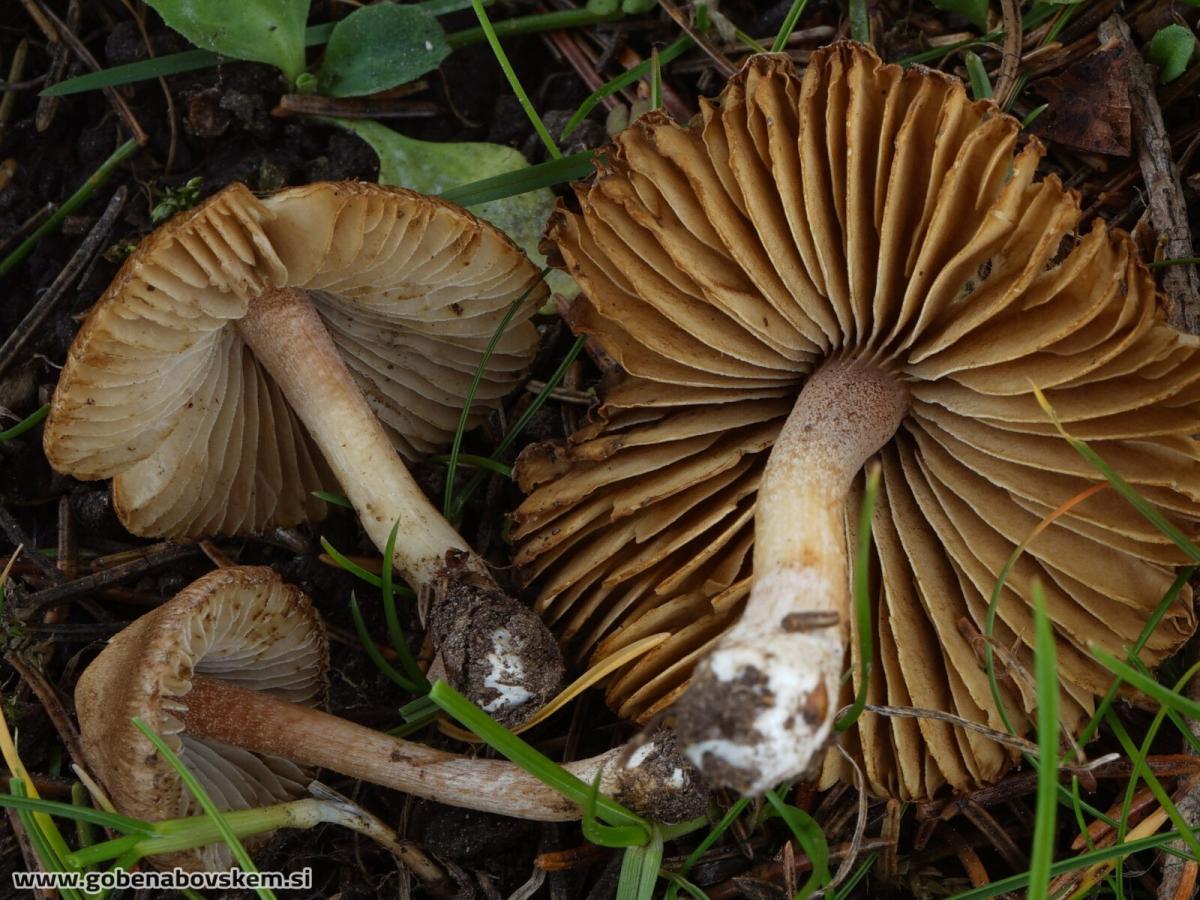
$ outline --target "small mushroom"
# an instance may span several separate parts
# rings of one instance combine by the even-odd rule
[[[645,720],[670,707],[690,757],[715,781],[752,795],[821,764],[837,711],[858,687],[857,631],[850,609],[849,548],[856,546],[864,464],[878,461],[883,483],[873,520],[871,704],[942,710],[1002,731],[1005,727],[980,662],[991,594],[1012,550],[1060,505],[1065,511],[1034,539],[1007,577],[994,629],[1002,699],[1017,729],[1031,728],[1032,591],[1040,581],[1055,628],[1065,723],[1077,731],[1112,678],[1089,654],[1092,644],[1122,656],[1145,626],[1187,557],[1113,491],[1096,490],[1104,479],[1057,434],[1032,392],[1039,385],[1072,433],[1086,440],[1186,535],[1200,533],[1200,360],[1197,339],[1165,326],[1154,284],[1128,236],[1098,221],[1081,233],[1079,199],[1054,176],[1035,178],[1042,147],[1032,138],[1018,151],[1020,124],[989,100],[971,102],[959,81],[930,70],[885,65],[866,47],[843,42],[816,52],[802,77],[785,56],[756,55],[688,127],[651,113],[620,135],[595,179],[576,187],[579,212],[560,207],[548,235],[582,290],[569,321],[621,364],[626,376],[607,388],[594,420],[563,445],[529,448],[516,474],[529,496],[515,513],[516,563],[538,594],[537,606],[577,656],[607,657],[641,638],[661,633],[664,642],[614,676],[607,697],[622,715]],[[843,740],[876,794],[923,799],[946,784],[965,790],[997,779],[1011,762],[1001,745],[939,719],[886,719],[868,712]],[[1153,667],[1176,650],[1196,627],[1186,586],[1148,639],[1141,660]]]
[[[502,694],[450,669],[453,681],[507,722],[525,719],[557,690],[562,671],[555,644],[534,614],[499,591],[485,565],[425,497],[396,451],[412,460],[448,443],[486,348],[514,303],[525,298],[498,342],[479,383],[469,426],[517,385],[536,351],[537,333],[529,318],[546,293],[535,267],[503,233],[458,207],[413,192],[366,183],[321,183],[285,190],[261,201],[236,182],[199,206],[172,219],[142,242],[89,315],[70,349],[45,430],[45,453],[55,469],[82,479],[113,478],[114,506],[134,534],[179,538],[258,531],[322,517],[326,506],[312,492],[323,488],[344,490],[379,549],[399,522],[394,565],[414,587],[436,588],[443,607],[460,608],[459,585],[469,575],[474,597],[481,582],[512,624],[507,632],[506,669],[515,679]]]
[[[307,597],[266,567],[234,567],[211,572],[120,632],[84,671],[74,694],[85,757],[121,812],[150,820],[196,814],[198,809],[176,773],[130,720],[138,715],[176,751],[223,811],[280,802],[303,794],[310,777],[301,767],[323,768],[449,805],[543,821],[578,820],[581,809],[510,762],[459,756],[384,734],[320,711],[327,695],[328,650],[323,625]],[[674,737],[664,733],[645,748],[619,748],[565,767],[587,782],[601,771],[601,790],[635,809],[661,819],[680,820],[703,813],[705,795],[695,771],[674,749]],[[210,866],[221,857],[219,849],[209,847],[191,861]]]

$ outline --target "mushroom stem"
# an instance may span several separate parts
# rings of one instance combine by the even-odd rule
[[[431,588],[434,602],[429,621],[430,634],[442,656],[448,680],[504,724],[515,725],[529,718],[556,693],[564,669],[557,645],[545,624],[533,611],[508,597],[497,585],[487,567],[424,495],[397,453],[352,376],[306,292],[292,287],[268,290],[250,300],[248,312],[237,324],[240,334],[275,381],[312,436],[376,546],[384,553],[392,527],[399,524],[392,562],[414,588]]]
[[[908,408],[908,393],[898,379],[871,361],[834,357],[810,376],[772,449],[758,493],[755,524],[754,583],[743,616],[698,668],[678,708],[678,728],[689,757],[715,782],[755,795],[786,779],[807,772],[819,762],[833,724],[848,632],[850,581],[845,522],[847,493],[865,462],[894,435]]]
[[[190,690],[179,700],[187,709],[177,713],[190,736],[214,740],[259,753],[286,758],[298,764],[315,766],[444,804],[537,821],[573,821],[583,816],[579,807],[511,762],[465,757],[390,736],[306,706],[291,703],[215,679],[193,676]],[[636,809],[671,804],[662,802],[673,789],[674,800],[701,792],[694,779],[680,773],[676,784],[658,779],[646,796],[637,796],[639,782],[620,761],[625,749],[620,747],[590,759],[565,764],[565,768],[588,784],[601,771],[601,791]],[[664,745],[657,754],[639,751],[634,758],[639,768],[650,769],[649,760],[671,752]]]
[[[474,571],[487,576],[487,568],[424,495],[397,453],[343,361],[305,290],[279,287],[252,298],[247,314],[237,324],[240,334],[275,381],[319,447],[374,543],[383,552],[393,525],[400,522],[393,564],[415,586],[432,585],[448,550],[459,550],[469,555]]]

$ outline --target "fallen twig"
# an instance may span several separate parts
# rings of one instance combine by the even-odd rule
[[[15,362],[20,351],[70,289],[91,258],[106,240],[118,216],[123,208],[127,195],[127,188],[123,185],[114,194],[105,210],[50,286],[34,304],[30,310],[0,347],[0,375],[7,371]]]
[[[34,615],[45,609],[79,596],[133,577],[141,575],[161,566],[170,565],[197,554],[199,548],[195,545],[171,545],[126,563],[31,594],[23,605]]]
[[[1001,0],[1004,23],[1004,40],[1000,65],[994,95],[997,103],[1003,109],[1007,109],[1011,92],[1017,81],[1017,74],[1021,59],[1023,34],[1019,0]]]
[[[1147,191],[1147,209],[1151,224],[1165,239],[1164,250],[1168,258],[1185,258],[1194,256],[1186,203],[1178,171],[1172,159],[1170,139],[1165,126],[1150,71],[1134,43],[1128,26],[1120,16],[1114,14],[1100,24],[1099,35],[1102,41],[1118,40],[1126,53],[1130,81],[1130,92],[1139,163]],[[1168,319],[1176,328],[1200,335],[1200,275],[1192,264],[1167,267],[1161,285],[1168,302]]]

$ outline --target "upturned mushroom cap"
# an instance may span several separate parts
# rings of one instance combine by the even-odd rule
[[[200,809],[176,773],[130,720],[140,716],[181,758],[222,811],[256,807],[306,797],[309,777],[302,768],[281,757],[255,753],[220,742],[187,734],[177,715],[195,676],[204,675],[297,704],[323,706],[327,692],[328,650],[323,626],[307,598],[266,567],[241,567],[214,571],[190,585],[169,603],[148,613],[116,635],[79,679],[75,699],[85,757],[117,808],[125,814],[151,821],[200,814]],[[229,869],[232,857],[222,843],[157,859],[157,865],[213,870]]]
[[[472,425],[518,382],[536,350],[537,334],[528,317],[546,295],[535,268],[507,236],[458,207],[402,189],[349,181],[290,188],[260,201],[236,182],[198,207],[173,219],[142,242],[89,315],[67,358],[45,430],[46,454],[56,469],[82,479],[114,478],[114,505],[133,533],[174,537],[254,531],[320,517],[325,508],[310,492],[336,486],[323,460],[273,379],[255,359],[235,327],[253,297],[271,288],[303,288],[308,293],[352,375],[399,451],[412,459],[448,443],[485,348],[513,301],[529,290],[527,301],[499,342],[475,396]]]
[[[628,375],[606,391],[592,421],[563,445],[531,447],[518,462],[517,478],[530,495],[515,513],[516,563],[537,592],[539,608],[577,658],[604,658],[651,634],[665,642],[620,671],[608,684],[608,701],[623,716],[646,721],[681,696],[695,664],[736,619],[751,588],[756,496],[768,453],[808,375],[828,359],[863,358],[895,376],[911,398],[898,432],[879,452],[883,485],[873,521],[871,703],[933,708],[1004,730],[980,660],[989,599],[1009,555],[1051,512],[1104,480],[1054,429],[1032,393],[1039,385],[1062,419],[1188,536],[1200,533],[1200,366],[1196,340],[1165,325],[1153,281],[1126,235],[1098,223],[1081,233],[1078,197],[1055,177],[1035,178],[1042,149],[1033,138],[1018,152],[1019,123],[988,101],[971,102],[959,81],[928,70],[885,65],[867,47],[843,43],[816,52],[802,77],[783,56],[758,55],[687,128],[652,113],[620,135],[595,179],[575,187],[580,213],[560,208],[548,234],[584,293],[570,309],[570,323],[618,360]],[[1186,556],[1113,491],[1102,489],[1070,507],[1033,540],[1007,577],[994,630],[999,662],[1016,661],[999,688],[1016,727],[1026,729],[1037,698],[1018,670],[1032,671],[1032,590],[1040,580],[1055,629],[1066,725],[1078,729],[1112,679],[1088,652],[1091,644],[1121,656],[1134,644]],[[845,739],[876,793],[912,798],[993,781],[1009,766],[1009,753],[988,739],[937,720],[887,719],[868,713]],[[1178,648],[1195,627],[1190,591],[1185,586],[1145,645],[1141,659],[1152,667]],[[862,477],[847,502],[847,546],[854,547]]]

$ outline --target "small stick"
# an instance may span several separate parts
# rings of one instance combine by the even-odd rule
[[[1029,859],[1010,834],[996,819],[981,806],[968,800],[963,806],[963,813],[998,852],[1012,871],[1026,871],[1029,867]]]
[[[1019,5],[1019,0],[1001,0],[1004,23],[1004,39],[1001,62],[994,94],[996,101],[1002,109],[1007,108],[1010,93],[1016,83],[1018,69],[1021,61],[1022,39],[1022,23]]]
[[[36,544],[4,506],[0,504],[0,526],[14,547],[36,548]],[[30,549],[26,555],[26,559],[34,564],[42,575],[52,584],[62,584],[65,580],[65,576],[42,554],[35,549]]]
[[[355,119],[423,118],[436,116],[442,111],[435,103],[424,101],[410,101],[376,97],[361,97],[339,98],[300,94],[285,94],[280,97],[280,102],[271,112],[272,116],[284,118],[298,116],[316,116]]]
[[[141,575],[160,567],[173,564],[195,555],[199,549],[194,545],[170,545],[163,549],[127,563],[31,594],[27,599],[28,606],[35,614],[41,610],[133,577]]]
[[[15,363],[17,355],[66,294],[87,263],[105,241],[125,203],[127,192],[126,186],[122,186],[115,193],[105,210],[50,286],[42,295],[0,347],[0,376]]]
[[[16,47],[10,67],[8,78],[8,83],[19,82],[23,73],[28,47],[28,40],[23,38]],[[3,98],[0,98],[0,139],[4,135],[16,101],[16,95],[10,87],[4,91]]]
[[[96,190],[108,180],[119,165],[140,147],[135,140],[130,139],[116,149],[108,159],[66,200],[30,235],[17,247],[0,261],[0,276],[6,275],[30,254],[41,238],[60,227],[65,218],[86,202]]]
[[[46,77],[46,85],[51,86],[58,83],[65,73],[68,61],[68,50],[61,41],[57,39],[51,43],[51,65]],[[61,97],[43,95],[39,97],[35,115],[35,128],[38,133],[45,132],[51,124],[61,102]],[[67,25],[73,31],[79,28],[81,13],[80,0],[70,0],[67,13]]]
[[[30,0],[36,3],[43,13],[55,26],[60,37],[82,62],[94,71],[98,71],[102,68],[95,58],[83,43],[54,12],[47,8],[43,0]],[[110,86],[102,89],[140,147],[144,146],[150,139],[121,95]]]
[[[1102,819],[1097,819],[1088,826],[1086,833],[1078,834],[1070,846],[1074,851],[1111,846],[1116,840],[1116,831],[1113,825]],[[1157,801],[1153,793],[1149,788],[1143,787],[1136,792],[1130,803],[1126,817],[1126,825],[1134,825],[1149,812],[1157,806]],[[1123,795],[1106,813],[1108,818],[1115,820],[1120,818],[1125,808],[1125,803]]]
[[[164,167],[164,174],[169,174],[173,167],[178,143],[178,118],[173,94],[170,89],[164,77],[159,76],[157,80],[163,93],[167,109],[170,136],[167,157]],[[156,56],[153,44],[145,25],[144,17],[140,15],[129,0],[121,0],[122,4],[131,15],[142,37],[148,58],[152,59]],[[72,30],[78,29],[78,22],[70,22]]]
[[[1155,229],[1166,238],[1164,251],[1169,259],[1195,257],[1189,224],[1187,207],[1178,171],[1172,159],[1170,138],[1166,129],[1149,70],[1133,41],[1129,28],[1120,16],[1114,14],[1100,24],[1099,35],[1102,41],[1118,40],[1125,52],[1130,79],[1130,95],[1134,125],[1137,135],[1138,160],[1147,189],[1149,219]],[[1162,287],[1168,301],[1168,320],[1175,328],[1200,335],[1200,276],[1193,265],[1170,266],[1163,275]]]
[[[58,501],[57,567],[68,580],[78,577],[77,539],[71,505],[70,497],[64,494]],[[62,606],[48,608],[43,617],[43,624],[61,624],[66,618],[67,608]]]
[[[38,699],[73,761],[80,765],[85,765],[85,760],[79,733],[55,689],[46,678],[43,672],[35,668],[19,654],[12,652],[4,654],[4,659],[30,688]]]
[[[770,861],[755,867],[737,878],[745,877],[777,882],[783,875],[784,865],[782,861]],[[744,895],[740,890],[735,880],[732,879],[715,887],[708,892],[709,900],[730,900]],[[869,838],[863,841],[859,850],[866,853],[886,850],[891,843],[881,838]],[[829,846],[829,862],[840,861],[853,849],[849,843]],[[799,873],[810,871],[813,864],[807,855],[802,854],[794,856],[793,871]]]
[[[720,74],[727,79],[733,76],[738,70],[725,54],[714,45],[689,22],[683,11],[670,0],[659,0],[660,5],[674,20],[712,60]]]
[[[54,202],[48,202],[39,208],[24,221],[8,236],[0,244],[0,252],[4,251],[20,236],[42,225],[55,210]]]
[[[1193,894],[1186,884],[1195,882],[1197,873],[1195,864],[1184,860],[1173,853],[1164,858],[1162,879],[1157,894],[1159,900],[1172,900],[1176,897],[1189,897]],[[1195,777],[1182,784],[1175,798],[1176,806],[1181,816],[1190,828],[1195,829],[1200,823],[1200,777]],[[1190,700],[1200,698],[1200,678],[1194,677],[1186,685],[1186,693]],[[1184,841],[1177,841],[1168,846],[1172,849],[1185,854],[1189,848]],[[1193,735],[1200,736],[1200,722],[1188,719],[1188,726]],[[1192,646],[1193,652],[1197,647],[1194,641]],[[1186,748],[1190,750],[1191,745],[1186,743]]]
[[[39,7],[35,0],[20,0],[23,6],[48,42],[54,44],[59,42],[60,38],[53,24]]]

